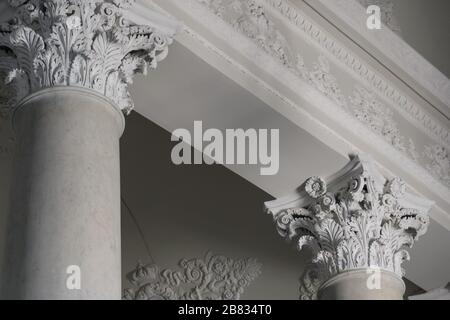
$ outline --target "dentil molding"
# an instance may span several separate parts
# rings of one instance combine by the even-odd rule
[[[326,31],[311,20],[287,0],[243,0],[258,2],[262,4],[266,3],[269,8],[275,9],[290,23],[296,26],[299,31],[320,47],[343,65],[347,67],[347,70],[357,77],[387,100],[394,104],[402,114],[410,120],[418,125],[438,142],[450,147],[450,133],[449,129],[441,125],[425,112],[421,106],[417,104],[410,98],[404,94],[378,72],[371,67],[350,50],[346,48]],[[445,83],[441,83],[441,86],[449,86],[448,79]]]
[[[135,0],[8,0],[9,5],[16,9],[14,18],[0,26],[0,73],[4,76],[7,87],[2,89],[6,95],[2,101],[12,108],[24,97],[43,88],[59,86],[78,86],[92,89],[109,98],[125,112],[132,111],[133,103],[127,88],[136,73],[146,73],[148,68],[156,68],[158,62],[165,58],[173,36],[150,26],[136,25],[124,17],[124,12],[132,7]]]
[[[321,284],[333,277],[346,271],[374,267],[403,276],[402,262],[409,259],[409,254],[406,249],[412,246],[417,239],[426,232],[429,222],[428,212],[431,207],[432,202],[410,194],[403,180],[397,177],[390,179],[383,177],[370,157],[351,156],[351,160],[347,166],[330,178],[313,177],[307,180],[294,195],[265,203],[266,209],[273,216],[279,234],[283,237],[296,242],[298,249],[309,248],[313,254],[312,262],[302,274],[300,290],[302,299],[315,299]]]
[[[254,280],[258,277],[261,271],[261,265],[253,258],[234,260],[225,256],[217,255],[208,252],[204,258],[182,259],[179,264],[181,271],[175,271],[168,269],[161,270],[156,264],[150,264],[145,266],[139,263],[136,269],[129,273],[127,277],[134,288],[125,289],[123,299],[128,300],[238,300],[246,287]]]

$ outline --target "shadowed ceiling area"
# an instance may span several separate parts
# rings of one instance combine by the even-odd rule
[[[298,280],[303,264],[303,256],[297,253],[278,236],[271,217],[263,212],[263,202],[273,198],[221,165],[187,165],[177,166],[172,163],[170,156],[173,144],[170,140],[171,134],[134,112],[128,119],[126,131],[121,141],[122,196],[133,213],[143,233],[155,263],[164,268],[174,269],[182,258],[203,257],[208,250],[231,258],[254,257],[262,264],[262,273],[245,292],[243,298],[262,299],[298,299]],[[131,271],[139,259],[144,263],[151,262],[143,241],[127,211],[122,209],[123,242],[122,247],[123,272]]]

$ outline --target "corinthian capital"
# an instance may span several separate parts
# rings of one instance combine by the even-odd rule
[[[148,68],[155,68],[158,62],[166,57],[168,46],[172,41],[172,35],[165,34],[152,27],[133,24],[124,17],[125,11],[131,7],[135,0],[9,0],[9,5],[16,9],[14,18],[0,27],[0,73],[4,76],[8,93],[8,105],[13,106],[24,97],[43,88],[58,86],[78,86],[92,89],[106,96],[116,103],[124,112],[128,112],[134,107],[127,88],[136,73],[146,73]]]
[[[371,159],[353,156],[349,164],[339,172],[328,178],[313,177],[307,180],[294,195],[266,203],[267,211],[273,215],[279,234],[283,237],[296,242],[299,250],[307,248],[313,252],[313,260],[303,274],[300,287],[301,299],[315,299],[320,286],[330,279],[344,272],[364,268],[374,267],[403,276],[402,262],[410,259],[407,250],[417,239],[426,232],[429,221],[428,212],[433,203],[407,192],[405,183],[399,178],[385,179]]]

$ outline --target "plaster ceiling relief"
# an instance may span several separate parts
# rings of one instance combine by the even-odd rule
[[[410,157],[413,161],[418,162],[422,156],[417,152],[415,144],[412,138],[407,139],[401,134],[398,123],[394,119],[394,111],[379,101],[374,93],[360,86],[356,86],[352,96],[349,98],[352,114],[360,121],[365,124],[378,135],[382,137],[385,141],[394,147],[394,148]]]
[[[447,58],[450,52],[449,30],[450,23],[446,13],[450,8],[450,2],[443,0],[426,1],[422,0],[376,0],[372,1],[364,0],[289,0],[301,9],[306,11],[322,26],[328,25],[327,30],[340,39],[350,48],[354,45],[354,52],[368,53],[366,62],[383,74],[405,93],[411,90],[417,95],[414,99],[424,108],[438,117],[444,116],[448,119],[450,115],[450,98],[449,63]],[[366,10],[369,4],[379,5],[383,27],[378,30],[371,30],[366,27],[368,14]]]
[[[297,30],[319,47],[322,53],[327,53],[328,57],[332,58],[333,63],[344,68],[346,72],[354,77],[353,80],[359,83],[363,83],[396,109],[406,119],[413,124],[421,126],[430,137],[446,145],[450,145],[450,135],[447,119],[440,121],[432,117],[424,108],[392,82],[386,78],[384,74],[361,58],[357,53],[348,47],[329,32],[326,28],[316,21],[313,20],[288,0],[252,0],[258,2],[265,8],[267,12],[274,12],[282,15],[285,20],[279,24],[286,22],[291,25],[295,26]],[[443,80],[439,77],[440,81],[432,85],[446,88],[449,83],[448,79]],[[405,51],[404,56],[410,56]],[[305,45],[310,46],[309,41]]]
[[[181,271],[173,271],[169,269],[162,270],[155,264],[150,264],[145,266],[139,263],[136,269],[129,273],[128,278],[133,288],[125,289],[123,300],[238,300],[246,287],[260,275],[261,271],[261,265],[256,260],[251,258],[234,260],[230,258],[208,252],[204,258],[182,259],[179,264]]]
[[[319,54],[313,63],[306,65],[303,55],[292,46],[267,11],[267,6],[276,6],[292,19],[300,19],[299,15],[293,13],[293,9],[287,9],[288,1],[258,0],[197,0],[219,18],[231,26],[236,31],[251,39],[259,48],[279,62],[281,66],[301,79],[330,99],[341,108],[342,112],[347,113],[381,138],[384,142],[419,166],[440,182],[448,191],[450,187],[449,178],[449,166],[450,135],[448,128],[440,126],[421,110],[419,106],[412,104],[403,97],[398,97],[398,105],[393,108],[379,97],[372,88],[367,88],[357,83],[352,83],[350,92],[344,92],[340,85],[348,81],[338,75],[336,66],[323,54]],[[396,119],[403,119],[405,112],[415,119],[420,119],[429,128],[431,137],[425,140],[424,144],[416,142],[414,137],[401,131],[411,132],[405,128],[412,125]],[[389,97],[396,96],[395,90],[389,87],[385,81],[372,78],[378,87],[383,87]],[[324,40],[316,31],[314,34],[325,47],[330,48],[329,40]],[[386,10],[392,11],[393,5],[386,1],[380,1]],[[343,52],[340,48],[334,53],[339,57],[343,56]],[[307,22],[302,22],[301,27],[307,29],[312,29],[306,27]],[[347,60],[356,60],[348,56]],[[394,22],[392,16],[389,21]],[[359,68],[363,68],[359,62]]]

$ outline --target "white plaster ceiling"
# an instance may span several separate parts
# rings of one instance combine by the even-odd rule
[[[280,129],[280,138],[283,142],[280,146],[280,172],[274,176],[259,176],[259,166],[248,166],[234,165],[229,168],[248,179],[269,193],[275,196],[280,196],[295,189],[302,181],[314,174],[327,174],[336,171],[346,163],[347,159],[335,153],[303,130],[277,113],[270,107],[205,63],[177,43],[172,46],[168,59],[162,63],[156,71],[152,71],[149,77],[145,79],[141,77],[133,86],[132,91],[137,111],[170,132],[178,128],[185,128],[193,132],[194,120],[202,120],[204,128],[217,128],[223,130],[230,128]],[[295,173],[290,169],[295,168]]]
[[[178,128],[192,129],[194,120],[202,120],[205,128],[216,128],[220,129],[233,128],[260,128],[267,129],[280,128],[280,172],[274,176],[259,176],[259,167],[244,165],[227,167],[275,197],[291,192],[307,178],[313,175],[328,175],[340,169],[347,161],[346,159],[282,116],[266,104],[206,63],[176,41],[167,59],[161,63],[157,70],[151,72],[147,78],[137,78],[131,90],[136,104],[136,111],[170,132]],[[450,253],[447,249],[450,238],[450,233],[440,225],[432,222],[429,233],[420,240],[412,251],[412,263],[405,264],[408,276],[414,282],[427,289],[437,287],[447,282],[450,277]],[[261,219],[265,218],[261,208]]]

